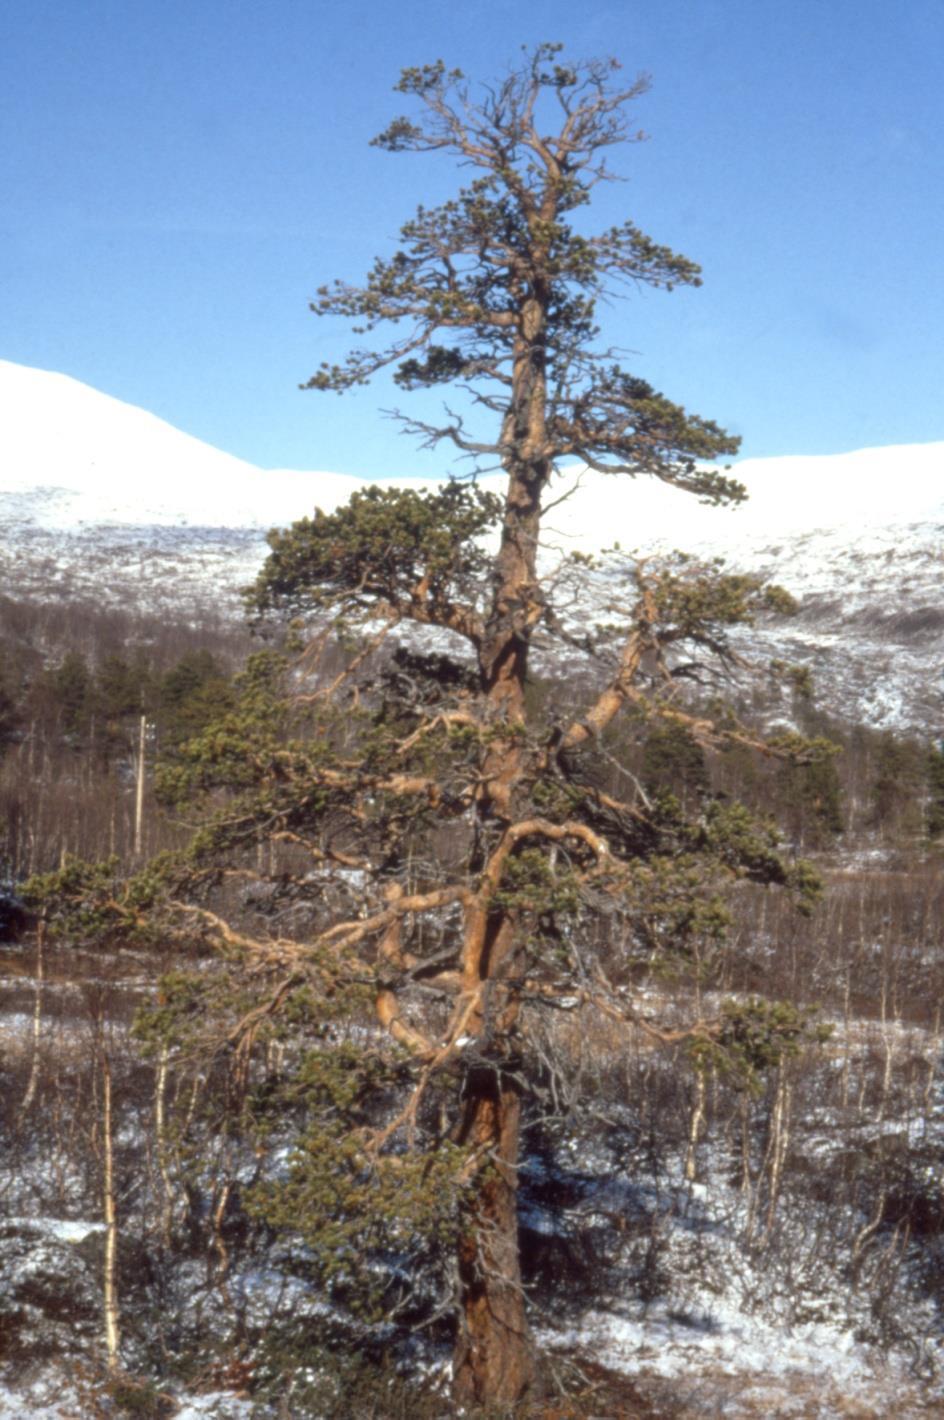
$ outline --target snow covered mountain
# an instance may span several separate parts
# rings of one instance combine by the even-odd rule
[[[802,599],[801,615],[776,633],[768,654],[811,663],[825,703],[874,724],[944,732],[944,594],[940,579],[944,528],[944,443],[863,450],[841,455],[743,461],[734,469],[751,496],[739,509],[714,509],[650,480],[610,479],[575,469],[563,475],[555,497],[571,487],[572,495],[549,515],[548,544],[592,552],[617,541],[625,548],[686,550],[725,558],[730,566],[766,573]],[[174,616],[239,613],[238,589],[252,579],[265,553],[264,534],[319,507],[329,511],[347,499],[362,480],[331,472],[264,471],[182,433],[154,416],[64,376],[0,361],[0,567],[8,595],[36,598],[93,598],[98,604],[139,605]]]
[[[239,607],[238,588],[252,579],[264,553],[264,531],[299,517],[318,503],[331,507],[347,498],[359,480],[343,476],[263,471],[171,427],[156,417],[62,375],[0,362],[0,563],[8,593],[36,598],[93,598],[98,604],[145,604],[149,609],[191,617],[212,610],[235,615]]]

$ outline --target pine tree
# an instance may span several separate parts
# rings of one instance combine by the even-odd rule
[[[46,674],[47,694],[58,718],[58,727],[62,736],[75,747],[88,730],[94,711],[94,684],[92,675],[84,657],[76,652],[69,652],[55,670]]]
[[[4,680],[0,678],[0,757],[7,746],[14,740],[20,725],[21,716],[16,694],[10,684]]]
[[[482,95],[441,63],[405,71],[397,88],[416,103],[420,117],[396,119],[375,142],[390,153],[445,151],[472,179],[442,206],[417,211],[392,258],[378,260],[362,287],[338,283],[319,292],[317,313],[351,318],[368,337],[387,322],[404,329],[394,342],[319,369],[309,387],[341,392],[389,365],[404,391],[456,385],[486,429],[472,430],[468,413],[406,424],[432,445],[444,443],[504,470],[501,493],[455,479],[436,493],[367,488],[333,515],[318,513],[271,537],[271,553],[250,598],[257,617],[295,617],[295,653],[255,657],[222,718],[176,753],[162,780],[165,798],[203,802],[210,818],[191,853],[125,890],[128,918],[192,933],[198,925],[240,968],[222,993],[204,979],[167,985],[155,1025],[231,1052],[245,1081],[264,1041],[281,1032],[300,1063],[282,1095],[265,1095],[270,1122],[286,1107],[298,1130],[288,1174],[263,1180],[253,1204],[268,1220],[300,1232],[322,1283],[347,1307],[377,1305],[389,1317],[453,1316],[456,1401],[465,1406],[513,1406],[533,1385],[535,1363],[520,1265],[517,1214],[522,1128],[548,1105],[549,1073],[567,1074],[566,1051],[553,1047],[560,1019],[599,1017],[656,1041],[686,1039],[723,1049],[724,1020],[660,1026],[633,997],[642,963],[704,951],[724,933],[726,885],[743,878],[813,894],[812,875],[780,858],[776,832],[707,790],[700,756],[728,745],[798,759],[817,752],[795,736],[767,745],[724,710],[715,715],[685,707],[679,688],[713,666],[733,667],[732,629],[789,601],[753,578],[682,562],[653,567],[617,557],[593,602],[585,579],[605,575],[573,557],[539,564],[541,518],[559,493],[558,461],[572,458],[610,476],[655,477],[710,501],[738,501],[740,486],[702,464],[734,453],[738,442],[712,422],[687,413],[597,345],[596,304],[613,290],[700,284],[699,268],[628,222],[588,237],[575,227],[617,144],[634,140],[626,114],[646,82],[621,83],[615,61],[564,62],[557,45],[542,45]],[[671,793],[649,794],[627,763],[662,742],[690,762],[691,807]],[[341,634],[345,660],[337,675],[318,672],[333,634]],[[569,658],[568,687],[557,688],[550,669],[561,652]],[[72,878],[69,890],[87,915],[92,891]],[[536,657],[546,669],[541,696],[528,681]],[[375,1017],[367,1046],[349,1026]],[[257,888],[234,898],[232,870]],[[122,897],[109,883],[109,913]]]
[[[870,823],[886,836],[914,836],[922,831],[921,799],[926,761],[920,746],[915,742],[897,737],[892,732],[884,732],[877,736],[870,794]]]
[[[944,831],[944,746],[938,744],[930,747],[927,753],[926,764],[927,798],[926,817],[926,832],[931,839],[938,839]]]

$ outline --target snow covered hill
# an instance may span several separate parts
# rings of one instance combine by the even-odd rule
[[[144,410],[132,407],[65,376],[0,361],[0,565],[8,594],[36,598],[93,598],[98,604],[141,605],[160,613],[191,617],[213,612],[239,615],[239,588],[252,579],[265,553],[264,533],[271,527],[287,524],[318,505],[330,509],[347,498],[360,481],[345,475],[261,470],[177,430]]]
[[[857,451],[841,455],[744,461],[734,469],[751,496],[739,509],[714,509],[650,480],[614,479],[575,469],[563,475],[554,496],[574,490],[548,517],[549,547],[595,551],[616,541],[629,550],[682,549],[725,558],[730,566],[767,573],[802,599],[802,615],[776,632],[768,654],[812,663],[822,698],[833,708],[875,724],[944,732],[944,595],[940,578],[944,509],[944,443]],[[350,476],[326,472],[264,471],[184,434],[155,417],[64,376],[0,361],[0,564],[7,594],[37,598],[93,597],[99,604],[137,605],[174,615],[238,614],[238,589],[250,581],[265,554],[264,533],[320,507],[330,512],[362,482]]]

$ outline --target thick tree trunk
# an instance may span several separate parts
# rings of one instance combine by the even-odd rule
[[[520,1009],[515,989],[507,984],[523,968],[513,913],[493,914],[486,902],[468,921],[463,966],[464,991],[480,1003],[468,1026],[483,1056],[496,1058],[473,1069],[466,1081],[459,1142],[472,1147],[481,1163],[466,1211],[458,1261],[461,1301],[454,1366],[454,1400],[463,1407],[515,1405],[532,1388],[535,1360],[521,1279],[517,1200],[521,1118],[521,1093],[508,1068],[507,1047]],[[542,495],[552,469],[543,455],[545,404],[543,339],[546,308],[531,298],[523,306],[521,336],[516,350],[513,400],[502,435],[512,451],[504,460],[509,477],[500,547],[495,562],[494,600],[478,655],[481,684],[496,731],[503,722],[509,734],[498,734],[483,764],[483,788],[477,805],[487,834],[515,820],[522,768],[520,733],[525,717],[525,689],[530,641],[543,601],[535,578]]]
[[[463,1126],[463,1142],[472,1144],[488,1156],[469,1207],[459,1254],[459,1274],[464,1296],[454,1361],[455,1399],[460,1405],[513,1404],[525,1395],[533,1381],[534,1359],[521,1284],[517,1208],[517,1176],[521,1104],[516,1086],[497,1071],[484,1067],[469,1077]]]

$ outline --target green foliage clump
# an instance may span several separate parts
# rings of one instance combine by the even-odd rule
[[[733,874],[762,884],[783,886],[795,893],[800,911],[810,911],[822,891],[822,881],[810,864],[803,861],[788,862],[782,854],[780,832],[774,824],[757,820],[743,804],[714,800],[707,806],[699,822],[690,828],[689,835],[693,845],[712,854]]]
[[[559,869],[551,862],[546,853],[536,848],[526,848],[508,859],[504,867],[500,886],[492,900],[495,905],[531,915],[541,919],[547,919],[576,914],[580,903],[577,877],[563,866]]]
[[[807,843],[814,848],[823,848],[845,829],[840,780],[834,757],[824,755],[805,762],[787,761],[782,765],[777,786],[786,828],[800,843]]]
[[[702,855],[665,852],[630,865],[624,877],[622,899],[633,939],[651,965],[663,975],[674,975],[681,965],[690,963],[697,955],[704,961],[723,941],[731,920],[731,914],[722,894],[722,883],[712,861]]]
[[[647,791],[654,795],[664,792],[674,793],[684,802],[690,800],[697,802],[706,796],[710,787],[710,779],[704,751],[684,724],[672,720],[655,723],[645,736],[643,744],[641,776]]]
[[[805,704],[813,702],[814,684],[812,671],[808,666],[796,663],[790,663],[778,658],[770,661],[770,673],[775,681],[784,681],[789,685],[798,701]]]
[[[695,1037],[689,1050],[699,1069],[718,1068],[742,1088],[756,1094],[762,1089],[765,1073],[782,1065],[783,1061],[797,1056],[805,1046],[822,1043],[830,1038],[832,1027],[815,1021],[816,1009],[799,1007],[789,1002],[753,998],[746,1001],[727,1001],[722,1008],[720,1028],[713,1037]]]
[[[181,1045],[191,1035],[193,1024],[210,1019],[210,1011],[216,1004],[213,1000],[213,979],[204,973],[177,971],[165,973],[159,980],[153,999],[136,1014],[133,1029],[134,1036],[149,1054],[172,1045]]]
[[[306,1246],[306,1265],[319,1284],[364,1320],[377,1320],[407,1306],[415,1312],[421,1304],[413,1289],[418,1268],[437,1274],[455,1247],[460,1225],[460,1201],[469,1159],[469,1151],[441,1139],[429,1150],[417,1139],[416,1126],[384,1143],[379,1142],[384,1098],[391,1102],[408,1077],[407,1061],[388,1058],[352,1042],[324,1042],[306,1053],[294,1078],[267,1103],[277,1120],[287,1111],[297,1122],[297,1132],[286,1166],[259,1183],[248,1198],[250,1213],[273,1227],[295,1234]]]
[[[766,611],[788,616],[796,611],[797,603],[784,589],[747,574],[724,574],[722,561],[718,559],[706,567],[688,566],[689,558],[677,554],[674,566],[659,573],[654,581],[653,598],[660,624],[671,629],[669,634],[682,638],[709,634],[716,638],[721,629],[741,625],[753,625],[758,614]]]
[[[105,861],[91,864],[80,860],[67,861],[59,870],[32,876],[23,883],[19,893],[27,907],[48,922],[59,934],[85,940],[103,935],[126,919],[118,901],[124,891],[124,880],[119,859],[115,857]]]
[[[869,790],[869,819],[872,826],[885,832],[910,837],[920,834],[922,827],[921,800],[926,767],[926,760],[919,745],[889,733],[879,736],[875,750],[873,768]]]
[[[83,656],[70,651],[49,678],[50,691],[59,709],[61,728],[63,735],[74,742],[86,731],[94,708],[94,680]]]
[[[51,872],[33,875],[22,883],[20,894],[25,905],[47,923],[52,933],[77,945],[88,942],[121,940],[142,945],[152,945],[161,938],[162,929],[155,909],[179,868],[178,855],[165,854],[154,857],[138,874],[129,876],[118,856],[96,862],[68,858],[60,868]]]
[[[6,678],[0,674],[0,756],[7,746],[14,741],[21,724],[21,712],[15,691]]]
[[[306,739],[303,746],[289,738],[293,729],[305,722],[304,714],[293,721],[286,686],[289,664],[285,656],[269,651],[253,654],[222,704],[191,737],[169,745],[155,772],[155,788],[159,800],[168,805],[178,805],[198,799],[205,801],[216,791],[225,790],[228,794],[266,786],[272,795],[277,795],[279,783],[287,780],[293,754],[300,753],[310,766],[320,750],[318,742]]]
[[[161,678],[157,691],[157,715],[165,754],[198,734],[223,712],[233,706],[236,693],[229,677],[209,651],[197,651],[185,655]]]
[[[304,518],[286,531],[270,533],[271,554],[255,586],[247,592],[248,605],[257,615],[276,608],[294,616],[344,600],[349,607],[381,602],[394,611],[408,609],[422,584],[424,597],[445,612],[451,597],[458,593],[477,595],[477,582],[487,574],[489,561],[478,540],[497,524],[501,504],[493,494],[454,481],[435,493],[370,487],[354,494],[347,505],[329,516],[317,509],[314,518]]]

